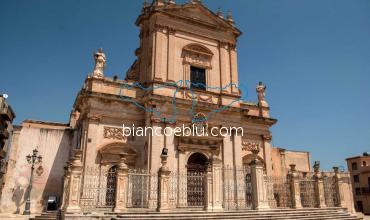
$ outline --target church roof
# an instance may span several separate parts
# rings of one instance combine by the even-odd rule
[[[158,4],[159,0],[154,0],[151,6],[144,6],[142,14],[138,18],[136,22],[137,26],[141,23],[142,19],[149,17],[154,13],[159,12],[167,15],[171,17],[178,18],[184,20],[189,20],[196,23],[207,26],[211,27],[228,29],[231,30],[238,36],[242,34],[240,30],[236,28],[230,14],[228,15],[228,19],[224,19],[219,13],[217,14],[213,12],[198,1],[192,1],[188,3],[182,4],[170,4],[166,3]]]

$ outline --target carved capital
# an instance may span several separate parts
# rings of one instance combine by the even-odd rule
[[[173,27],[168,27],[168,34],[170,35],[174,35],[176,33],[176,29],[172,28]]]
[[[87,118],[91,121],[96,122],[100,122],[102,120],[103,116],[99,114],[95,114],[89,113],[87,116]]]
[[[155,24],[154,29],[155,31],[165,33],[167,32],[167,26],[159,24]]]
[[[220,41],[219,43],[219,47],[224,49],[228,49],[229,47],[229,43],[228,42]]]
[[[270,134],[265,134],[264,136],[263,134],[263,139],[268,142],[271,142],[272,138],[272,135]]]

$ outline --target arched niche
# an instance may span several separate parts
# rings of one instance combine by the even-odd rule
[[[116,142],[118,143],[114,143],[108,144],[104,146],[99,149],[99,160],[100,164],[107,164],[105,165],[114,164],[118,164],[120,159],[120,154],[126,154],[126,164],[131,167],[135,167],[136,160],[138,157],[138,152],[127,144]]]

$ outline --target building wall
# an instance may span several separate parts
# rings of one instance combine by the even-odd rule
[[[27,163],[26,158],[27,154],[32,154],[32,150],[36,148],[39,150],[39,154],[43,156],[43,161],[41,165],[44,172],[40,173],[39,165],[35,165],[35,170],[31,195],[31,213],[41,213],[44,209],[48,196],[55,195],[60,199],[62,192],[62,187],[64,171],[64,167],[68,159],[71,147],[70,142],[70,134],[67,126],[47,123],[34,122],[30,121],[25,121],[20,129],[15,132],[13,138],[13,148],[10,156],[9,171],[6,175],[6,180],[0,203],[1,212],[8,213],[23,213],[28,191],[29,181],[31,166]]]
[[[309,152],[291,151],[280,148],[272,148],[273,173],[273,175],[278,176],[285,176],[287,175],[290,168],[289,164],[295,164],[296,166],[297,171],[305,172],[309,172],[311,171],[310,166],[310,156]]]
[[[362,201],[363,212],[366,214],[370,214],[370,156],[360,156],[347,159],[347,164],[350,175],[352,185],[353,197],[355,206],[357,211],[361,211],[359,205]],[[358,181],[354,180],[358,178]]]

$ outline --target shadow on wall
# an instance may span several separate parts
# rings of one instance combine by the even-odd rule
[[[18,185],[13,192],[12,201],[15,203],[16,207],[16,212],[15,210],[14,214],[20,214],[20,207],[25,201],[27,197],[26,198],[26,193],[24,193],[24,189],[20,189],[22,188]],[[23,193],[24,195],[23,203],[22,201]]]
[[[50,166],[50,172],[45,185],[42,196],[42,201],[40,201],[43,206],[43,211],[47,211],[47,204],[49,196],[55,196],[57,199],[57,209],[61,205],[61,201],[63,193],[63,188],[64,168],[67,164],[71,151],[71,146],[73,135],[73,131],[65,129],[64,133],[58,148],[55,158]]]

